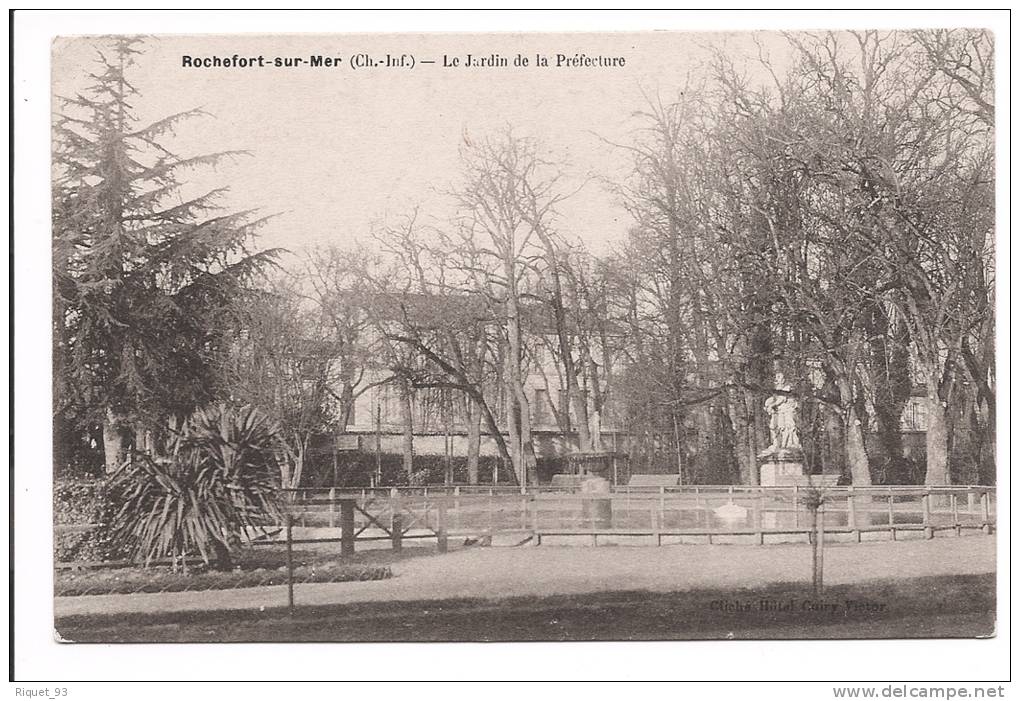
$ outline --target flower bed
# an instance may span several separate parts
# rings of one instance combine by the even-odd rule
[[[205,569],[193,569],[187,574],[172,571],[168,566],[144,568],[137,567],[95,570],[59,571],[55,574],[55,596],[70,596],[212,590],[279,585],[287,583],[287,566],[216,571]],[[389,566],[332,562],[319,562],[314,564],[302,564],[294,567],[294,583],[366,581],[386,579],[393,576]]]

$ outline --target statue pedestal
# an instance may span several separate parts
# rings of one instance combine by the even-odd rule
[[[780,448],[763,451],[758,457],[761,463],[759,484],[766,487],[777,486],[789,486],[807,484],[807,479],[803,465],[803,451],[798,448]]]

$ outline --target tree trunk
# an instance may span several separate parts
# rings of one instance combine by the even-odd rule
[[[522,457],[522,472],[523,480],[521,484],[525,486],[529,484],[538,485],[537,470],[537,460],[531,427],[530,412],[530,407],[525,397],[522,407],[521,416],[521,435],[523,452]]]
[[[473,402],[470,398],[466,398],[465,403],[467,427],[468,432],[467,441],[467,470],[469,483],[474,485],[479,483],[479,460],[481,425],[481,412],[473,406]]]
[[[119,416],[111,409],[107,409],[106,415],[103,425],[103,441],[106,473],[111,474],[121,467],[127,458],[127,439],[123,423],[123,417]]]
[[[750,484],[750,475],[756,468],[756,461],[749,454],[749,431],[750,425],[743,403],[729,401],[727,407],[734,433],[733,451],[735,459],[739,468],[739,481],[743,484]]]
[[[602,427],[601,411],[597,409],[590,413],[590,421],[591,425],[590,430],[591,444],[593,452],[603,452]]]
[[[295,459],[294,469],[291,478],[290,488],[295,489],[300,487],[303,470],[307,439],[303,439],[299,443]]]
[[[349,381],[345,381],[343,387],[340,397],[340,420],[339,433],[347,433],[347,428],[351,423],[351,415],[355,405],[355,400],[353,388]]]
[[[151,431],[140,426],[136,426],[134,430],[134,450],[139,453],[152,454],[151,435]]]
[[[575,420],[573,424],[578,434],[580,452],[585,453],[593,452],[593,445],[589,422],[590,420],[584,393],[577,387],[576,380],[572,381],[568,374],[567,381],[569,388],[570,401],[573,407]],[[572,365],[568,370],[573,371]]]
[[[857,486],[871,486],[870,464],[866,448],[862,421],[858,418],[856,409],[851,405],[847,413],[846,428],[846,449],[848,462],[851,473],[852,485]]]
[[[213,564],[215,569],[221,571],[229,571],[233,569],[233,562],[230,550],[225,543],[218,540],[213,540],[212,544],[215,556]]]
[[[296,489],[300,488],[303,475],[304,462],[306,454],[306,446],[302,445],[295,471],[293,488]]]
[[[560,264],[556,243],[540,225],[534,227],[546,250],[546,257],[549,267],[548,275],[552,285],[552,297],[550,301],[553,309],[557,333],[558,347],[561,358],[569,404],[573,406],[576,429],[578,435],[580,452],[587,453],[593,450],[586,399],[578,384],[578,369],[573,357],[560,275]],[[571,423],[568,408],[567,424]]]
[[[511,432],[511,439],[516,440],[518,444],[515,448],[518,459],[516,467],[519,485],[526,486],[536,463],[531,433],[531,421],[530,406],[525,387],[525,379],[522,365],[524,356],[517,279],[516,261],[510,256],[504,260],[504,270],[509,286],[506,302],[507,320],[507,374],[508,392],[517,408],[517,433]],[[514,248],[512,235],[508,249],[512,253]]]
[[[847,469],[846,428],[842,412],[835,406],[825,405],[823,409],[825,433],[821,453],[822,470],[824,474],[850,475]]]
[[[947,410],[938,396],[936,392],[930,392],[927,401],[928,424],[926,435],[926,466],[925,485],[946,485],[951,484],[948,459],[949,453],[949,430]]]
[[[853,486],[871,486],[872,482],[868,455],[866,449],[863,421],[858,414],[852,387],[848,378],[844,375],[836,377],[836,383],[843,409],[845,440],[845,450]]]
[[[764,408],[754,392],[744,390],[744,405],[746,421],[746,432],[744,438],[745,463],[747,467],[746,484],[750,486],[758,486],[760,482],[760,472],[758,462],[758,454],[763,447],[767,445],[767,441],[763,438],[765,431],[764,421],[762,417],[763,411],[758,410]]]
[[[413,474],[414,437],[413,432],[413,417],[412,394],[405,382],[401,388],[401,416],[403,428],[402,448],[403,456],[403,467],[409,481]]]
[[[289,449],[286,454],[282,455],[278,461],[278,465],[280,472],[281,482],[280,480],[281,487],[285,489],[290,488],[292,471],[291,466],[291,457]]]
[[[509,456],[514,475],[518,484],[526,484],[522,480],[522,453],[521,449],[522,443],[519,425],[519,411],[513,394],[508,392],[506,399],[506,408],[508,435],[508,446]]]

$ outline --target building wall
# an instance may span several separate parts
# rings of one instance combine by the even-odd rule
[[[565,389],[559,385],[559,376],[552,357],[544,349],[536,356],[542,367],[529,373],[525,381],[525,387],[531,406],[533,432],[559,432],[556,416],[549,402],[551,397],[559,412],[569,411],[571,424],[576,426],[576,417],[567,400]],[[395,384],[385,383],[373,387],[356,398],[348,427],[350,432],[375,432],[377,422],[384,433],[402,431],[403,425],[399,388]],[[413,402],[413,429],[416,436],[432,433],[443,434],[448,427],[454,433],[466,433],[463,392],[448,391],[445,406],[441,390],[416,390]],[[607,436],[615,430],[612,408],[601,416],[602,433]],[[504,416],[506,409],[502,402],[490,400],[490,407],[502,429],[505,425]],[[385,378],[388,372],[379,370],[367,370],[362,380],[363,384],[368,385]],[[593,402],[588,400],[589,412],[594,412]]]
[[[577,441],[576,433],[565,436],[557,431],[537,431],[534,435],[536,455],[539,458],[554,458],[576,451]],[[414,452],[419,455],[444,455],[447,437],[442,434],[416,434],[414,438]],[[402,434],[388,431],[380,433],[379,442],[382,453],[399,453],[403,451]],[[358,449],[363,452],[371,453],[376,450],[377,439],[374,431],[358,431]],[[628,446],[626,435],[614,432],[605,432],[603,441],[611,451],[614,441],[618,451],[625,452]],[[450,434],[453,455],[465,456],[468,449],[468,440],[466,435],[462,433]],[[499,452],[495,440],[483,433],[480,442],[480,456],[497,456]],[[509,436],[504,433],[504,439],[509,440]]]

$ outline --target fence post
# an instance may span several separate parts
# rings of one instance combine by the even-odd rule
[[[764,510],[764,492],[763,492],[758,504],[755,515],[756,543],[759,545],[764,545],[764,534],[763,530]]]
[[[445,497],[441,497],[436,503],[437,511],[437,526],[436,530],[437,538],[437,548],[440,553],[446,553],[448,549],[447,524],[447,506]]]
[[[334,529],[335,525],[335,488],[331,488],[328,495],[329,501],[329,527]]]
[[[931,525],[930,492],[930,488],[927,488],[924,495],[922,497],[922,521],[924,528],[924,539],[932,539],[934,536],[934,532]]]
[[[487,508],[488,526],[487,533],[491,545],[491,539],[493,538],[495,529],[494,524],[495,515],[494,510],[494,498],[491,488],[487,501]]]
[[[288,614],[294,616],[294,593],[293,570],[292,518],[292,514],[288,513],[285,518],[286,530],[286,558],[287,576],[288,598]]]
[[[537,546],[541,545],[541,523],[540,508],[541,504],[538,494],[535,495],[532,511],[533,546]]]
[[[398,490],[394,488],[391,491],[390,502],[391,514],[391,542],[393,551],[402,551],[403,520],[401,509],[401,498]]]
[[[794,482],[794,529],[801,529],[801,486]],[[783,523],[777,516],[776,520],[778,524]]]
[[[818,507],[817,511],[816,528],[816,544],[815,575],[815,595],[820,597],[823,590],[824,566],[825,523],[824,514],[824,500]]]
[[[951,499],[951,507],[954,527],[957,536],[961,536],[961,529],[958,508],[958,496],[956,492],[954,492],[950,495]]]
[[[340,513],[341,533],[341,557],[349,557],[354,555],[355,551],[355,524],[354,520],[355,502],[354,498],[340,499],[341,515]]]
[[[847,524],[851,531],[856,542],[861,542],[861,532],[857,525],[856,512],[856,508],[853,485],[849,485],[847,495]]]
[[[662,503],[657,500],[652,500],[651,517],[651,527],[656,546],[661,546],[660,512],[659,508]]]
[[[985,534],[990,534],[991,532],[990,510],[989,493],[986,489],[981,495],[983,525],[982,529]]]
[[[968,515],[973,515],[975,511],[975,501],[974,497],[975,493],[972,488],[968,488],[967,493],[967,511]]]

